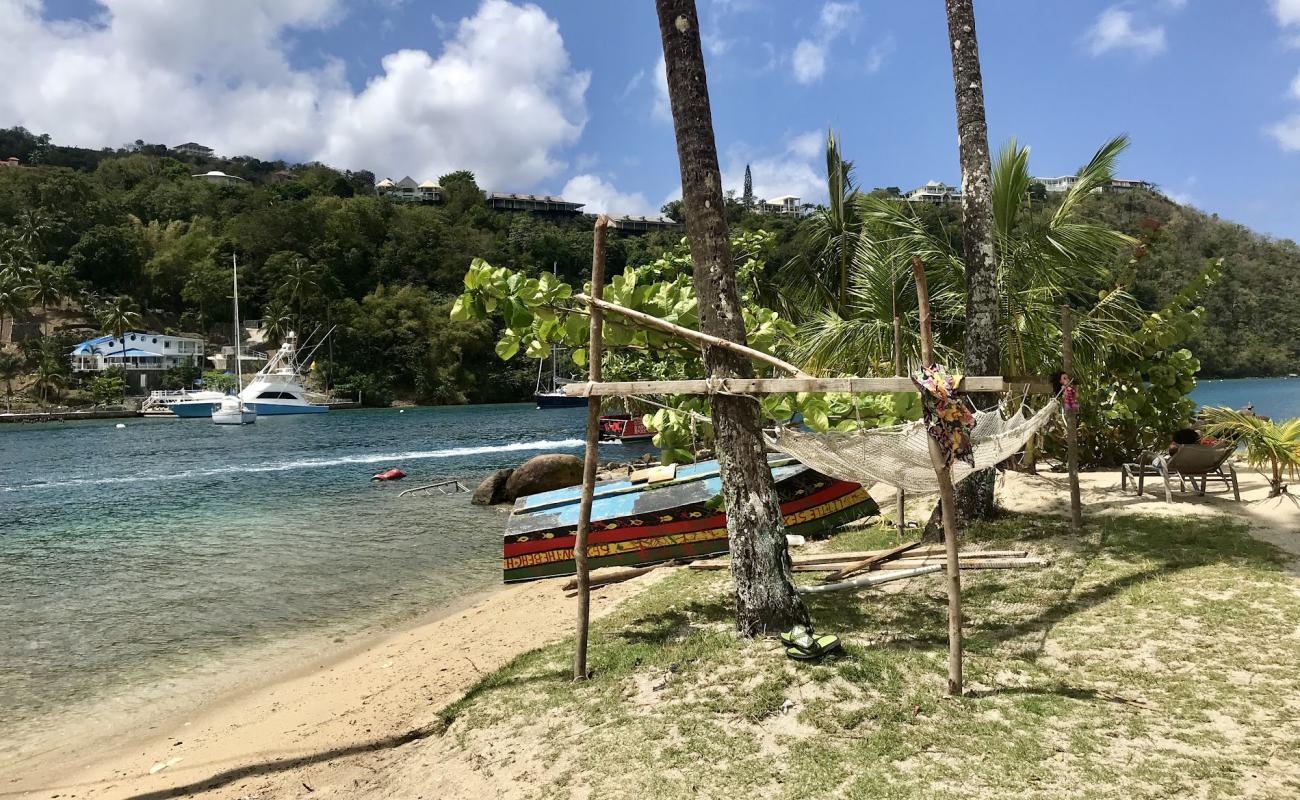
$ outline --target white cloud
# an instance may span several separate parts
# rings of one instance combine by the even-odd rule
[[[584,211],[588,213],[607,213],[615,215],[658,215],[659,209],[647,201],[644,195],[639,192],[623,193],[617,190],[613,185],[595,174],[579,174],[570,179],[561,190],[561,196],[568,200],[585,204]]]
[[[792,64],[795,80],[802,84],[810,84],[820,79],[824,75],[826,68],[826,46],[804,38],[797,44],[792,55]]]
[[[1152,56],[1162,52],[1167,48],[1164,26],[1156,25],[1143,28],[1136,23],[1134,15],[1118,6],[1112,6],[1103,11],[1085,35],[1085,43],[1091,55],[1098,56],[1113,50],[1127,49],[1145,57]]]
[[[796,81],[806,85],[820,80],[826,72],[829,51],[835,40],[845,35],[852,35],[860,16],[860,6],[855,2],[842,2],[831,0],[823,4],[811,36],[800,39],[791,54],[791,63]]]
[[[646,73],[646,69],[641,69],[632,75],[625,87],[619,96],[620,100],[625,99],[638,89],[645,77]]]
[[[739,194],[743,185],[743,176],[746,163],[751,167],[755,196],[768,199],[785,195],[797,195],[807,202],[824,202],[826,198],[825,178],[818,170],[824,155],[825,134],[817,129],[791,136],[781,150],[776,152],[765,152],[742,146],[731,148],[727,155],[727,162],[723,172],[723,189],[733,189]]]
[[[671,104],[666,75],[666,63],[663,55],[661,54],[653,69],[655,77],[655,95],[652,108],[652,115],[660,120],[671,121]]]
[[[1291,83],[1289,91],[1292,96],[1300,100],[1300,73],[1298,73]]]
[[[1163,0],[1164,6],[1173,11],[1180,11],[1185,8],[1187,4],[1187,0]]]
[[[1300,151],[1300,114],[1294,114],[1266,128],[1266,132],[1272,137],[1283,150],[1289,152]]]
[[[1300,0],[1272,0],[1273,12],[1279,24],[1285,26],[1300,24]]]
[[[869,48],[865,64],[865,68],[869,74],[874,74],[880,71],[886,62],[896,50],[896,42],[892,32],[879,42]]]
[[[586,123],[585,94],[590,75],[573,68],[556,23],[537,6],[485,0],[472,16],[447,25],[449,38],[437,56],[422,50],[400,50],[384,57],[381,71],[359,93],[350,87],[337,60],[311,70],[290,64],[287,42],[297,31],[334,25],[343,17],[341,0],[189,0],[165,4],[150,0],[100,0],[104,13],[93,23],[46,22],[33,0],[0,0],[0,74],[6,75],[6,91],[0,95],[0,118],[52,135],[56,141],[99,146],[140,139],[171,144],[194,139],[225,153],[321,160],[340,167],[433,177],[456,167],[474,170],[485,185],[525,189],[563,168],[555,153],[576,141]]]

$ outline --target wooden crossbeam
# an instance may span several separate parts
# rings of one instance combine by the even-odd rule
[[[726,393],[748,395],[812,392],[876,393],[914,393],[918,390],[909,377],[886,377],[876,378],[846,377],[842,378],[792,378],[724,379],[713,381],[698,379],[654,381],[587,382],[564,384],[563,391],[567,396],[578,397],[690,394],[701,395]],[[1006,391],[1027,391],[1035,394],[1051,392],[1050,382],[1034,378],[1018,379],[998,376],[967,376],[962,378],[960,390],[972,393],[994,393]]]

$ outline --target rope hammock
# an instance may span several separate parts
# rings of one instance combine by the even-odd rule
[[[870,486],[879,482],[917,494],[938,493],[939,486],[928,446],[929,434],[921,420],[897,426],[842,432],[815,433],[780,427],[774,436],[765,436],[768,445],[831,477]],[[963,461],[956,461],[950,466],[954,485],[977,470],[993,467],[1013,455],[1061,409],[1060,400],[1053,398],[1039,411],[1030,415],[1024,405],[1009,418],[1004,418],[999,410],[974,411],[974,425],[970,432],[974,463],[973,467]]]

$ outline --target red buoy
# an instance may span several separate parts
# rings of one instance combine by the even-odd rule
[[[401,469],[393,467],[382,471],[373,475],[371,480],[383,481],[398,480],[407,476]]]

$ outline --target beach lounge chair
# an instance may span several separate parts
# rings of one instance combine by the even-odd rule
[[[1237,477],[1231,458],[1236,448],[1235,441],[1211,445],[1195,444],[1181,445],[1175,452],[1152,457],[1151,453],[1143,453],[1138,463],[1124,464],[1122,470],[1122,489],[1127,490],[1130,481],[1135,481],[1137,494],[1143,494],[1145,478],[1149,476],[1160,476],[1164,482],[1167,502],[1172,502],[1172,478],[1178,478],[1181,492],[1187,490],[1187,481],[1191,482],[1193,490],[1200,496],[1204,496],[1209,482],[1221,483],[1232,490],[1234,499],[1240,501],[1240,491]]]

